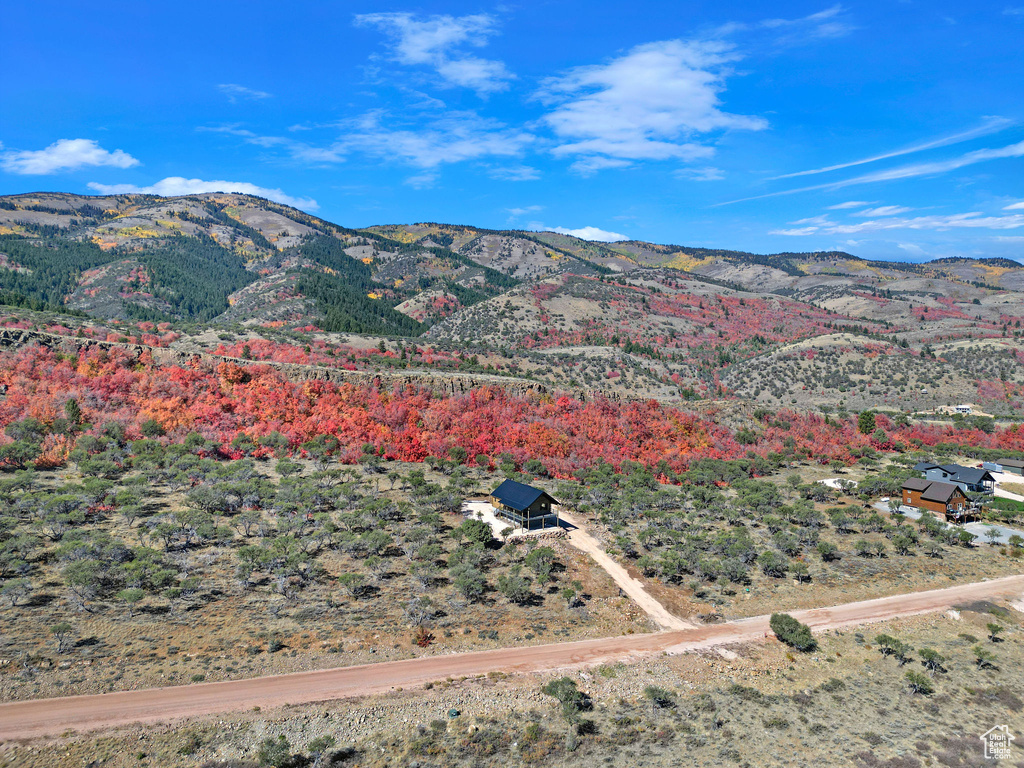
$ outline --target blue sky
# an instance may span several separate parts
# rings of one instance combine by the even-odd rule
[[[600,239],[625,237],[678,244],[769,252],[840,249],[869,258],[913,260],[959,255],[1024,257],[1024,2],[750,2],[575,1],[514,4],[337,2],[87,2],[38,0],[5,6],[0,62],[6,75],[0,105],[0,192],[57,191],[92,193],[139,190],[170,194],[219,189],[261,193],[348,226],[423,221],[462,223],[492,228],[557,229]]]

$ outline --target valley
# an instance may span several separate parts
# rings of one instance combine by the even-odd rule
[[[961,537],[929,516],[913,520],[891,502],[924,461],[964,465],[1024,459],[1024,267],[1006,259],[944,259],[920,264],[869,261],[841,252],[759,254],[632,241],[598,243],[563,234],[425,223],[348,228],[262,198],[225,192],[177,196],[38,193],[0,197],[0,704],[154,689],[201,693],[217,682],[250,690],[239,707],[157,711],[145,732],[126,714],[101,732],[4,732],[0,765],[78,765],[93,753],[110,765],[271,765],[268,751],[284,737],[292,751],[280,765],[563,765],[578,760],[668,765],[683,748],[705,764],[759,764],[752,732],[821,762],[835,731],[845,761],[858,766],[956,765],[973,733],[955,714],[971,706],[971,729],[993,719],[1024,727],[1017,687],[1024,619],[1019,582],[1024,541]],[[505,479],[542,489],[576,526],[565,537],[533,538],[487,527],[462,505],[485,500]],[[816,609],[943,589],[961,589],[924,618],[897,611],[829,624]],[[352,691],[259,697],[260,679],[290,674],[344,676]],[[767,616],[791,612],[816,628],[813,648],[791,648]],[[1024,502],[985,498],[980,521],[1024,531]],[[756,619],[758,629],[717,644],[679,645],[664,630],[721,636]],[[888,631],[947,658],[945,668],[905,649],[871,639]],[[363,685],[360,671],[406,669],[435,671]],[[906,744],[893,727],[897,710],[915,739]],[[491,660],[483,668],[457,666],[478,653]],[[948,724],[940,734],[923,731],[936,716]],[[555,646],[565,653],[531,664]]]

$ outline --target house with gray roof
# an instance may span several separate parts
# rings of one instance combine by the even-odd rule
[[[490,494],[490,501],[498,515],[509,520],[519,527],[529,529],[560,525],[554,508],[559,502],[543,490],[511,480],[505,480]]]
[[[995,479],[986,469],[969,467],[953,464],[941,465],[930,462],[922,462],[914,466],[915,470],[923,473],[926,480],[949,483],[959,485],[964,493],[970,492],[977,493],[994,493]]]

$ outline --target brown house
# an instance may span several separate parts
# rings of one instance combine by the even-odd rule
[[[971,503],[958,485],[939,481],[931,481],[921,478],[911,478],[904,482],[902,488],[903,504],[940,514],[948,521],[963,522],[971,508]]]

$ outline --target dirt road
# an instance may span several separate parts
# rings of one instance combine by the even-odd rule
[[[15,702],[0,705],[0,741],[60,734],[68,729],[93,730],[136,722],[153,723],[222,712],[342,699],[413,687],[450,676],[472,676],[494,671],[525,673],[628,660],[659,652],[680,653],[692,650],[761,639],[769,632],[767,615],[721,624],[637,636],[617,637],[532,647],[456,654],[246,680],[53,699]],[[819,631],[941,610],[956,604],[996,596],[1020,597],[1024,592],[1024,574],[977,583],[796,612],[792,615]]]
[[[657,624],[664,630],[676,630],[698,627],[696,622],[687,621],[673,615],[646,590],[642,582],[630,576],[626,569],[607,554],[601,544],[582,527],[571,515],[561,512],[562,519],[569,524],[568,531],[568,540],[571,545],[592,557],[595,561],[632,600]]]

